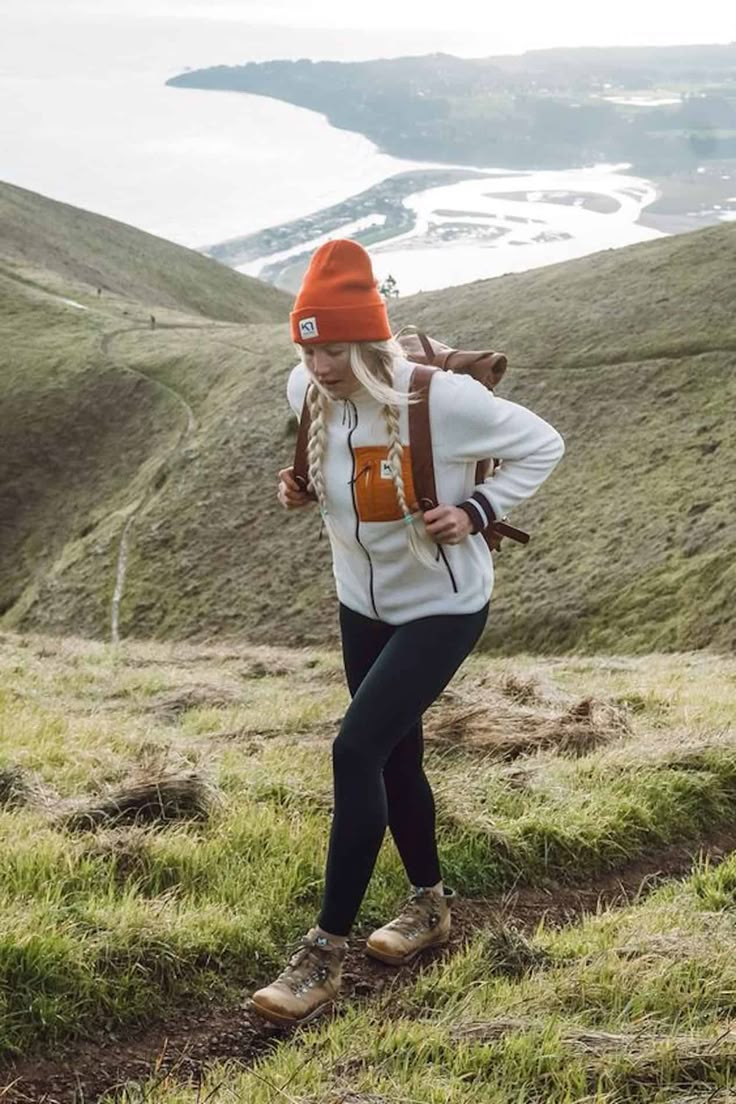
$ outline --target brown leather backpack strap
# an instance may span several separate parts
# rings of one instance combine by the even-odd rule
[[[435,358],[435,352],[426,334],[417,331],[417,336],[421,344],[427,359],[427,364],[432,364]]]
[[[422,395],[421,401],[409,404],[409,432],[413,482],[418,505],[424,512],[438,505],[433,457],[429,411],[429,391],[434,373],[437,369],[423,365],[418,365],[413,369],[410,381],[410,391]],[[523,544],[529,542],[529,535],[503,521],[494,521],[481,532],[492,551],[497,549],[502,536]],[[477,483],[481,483],[490,469],[492,460],[481,460],[476,467]]]
[[[484,482],[488,475],[491,467],[492,462],[490,458],[479,460],[476,464],[475,479],[475,484],[477,485]]]
[[[429,411],[429,391],[435,369],[422,365],[417,365],[412,372],[409,391],[419,393],[422,397],[421,401],[409,404],[408,411],[412,475],[417,504],[421,510],[428,510],[437,505],[437,496],[433,457]]]
[[[529,542],[530,538],[528,533],[513,526],[502,520],[498,520],[491,523],[489,530],[498,534],[499,536],[506,537],[520,544],[525,544]]]
[[[311,419],[306,392],[300,419],[293,463],[293,471],[294,477],[301,489],[308,490],[308,470],[307,445]],[[312,497],[316,497],[313,492],[309,492]]]

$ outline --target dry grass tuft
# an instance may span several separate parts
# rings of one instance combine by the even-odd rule
[[[627,712],[619,706],[589,697],[580,700],[557,718],[541,727],[539,735],[545,746],[554,747],[560,754],[572,757],[583,756],[603,745],[630,734],[631,730]]]
[[[14,765],[10,765],[0,768],[0,807],[12,809],[24,807],[32,804],[39,798],[39,789],[29,774],[21,767]]]
[[[604,754],[606,770],[630,772],[634,769],[676,771],[684,773],[709,771],[713,769],[714,758],[732,754],[734,747],[734,729],[729,725],[718,728],[688,728],[682,725],[661,728],[647,729],[645,738],[610,747]]]
[[[319,662],[316,657],[306,654],[262,647],[257,653],[246,657],[246,662],[240,667],[238,672],[242,678],[251,679],[256,679],[268,677],[299,676],[305,676],[310,679],[318,678],[319,674],[316,670]]]
[[[101,859],[113,869],[116,883],[122,885],[127,882],[146,875],[150,869],[150,857],[148,846],[150,835],[150,828],[132,825],[114,829],[101,829],[93,835],[85,849],[85,854],[92,858]]]
[[[664,1055],[687,1077],[694,1077],[700,1072],[712,1071],[716,1068],[736,1067],[736,1031],[729,1029],[716,1038],[704,1038],[699,1036],[656,1033],[614,1033],[573,1026],[561,1026],[561,1038],[572,1052],[591,1058],[591,1068],[596,1069],[599,1064],[596,1060],[613,1055],[623,1058],[636,1065],[635,1077],[645,1079],[655,1076]],[[544,1031],[544,1024],[530,1019],[501,1017],[490,1021],[475,1021],[458,1024],[451,1028],[451,1036],[455,1041],[496,1042],[511,1034],[533,1030]]]
[[[367,1094],[355,1093],[350,1091],[345,1093],[341,1092],[319,1100],[315,1100],[312,1104],[393,1104],[387,1097],[374,1094]]]
[[[547,965],[550,958],[543,949],[534,945],[515,922],[506,919],[494,922],[482,932],[482,953],[491,973],[515,978],[519,978],[531,971]]]
[[[531,705],[540,703],[544,698],[539,682],[533,678],[523,678],[513,673],[508,673],[501,679],[500,686],[501,693],[505,696],[520,704]]]
[[[54,819],[57,825],[73,831],[93,830],[100,826],[115,826],[123,824],[164,824],[174,821],[191,820],[198,821],[207,820],[222,803],[220,791],[212,781],[194,769],[168,769],[153,777],[135,777],[118,789],[87,799],[77,799],[55,814]]]
[[[297,669],[296,665],[289,665],[282,663],[271,663],[258,660],[254,660],[241,669],[240,673],[242,678],[257,679],[268,677],[280,677],[293,675]]]
[[[701,1091],[677,1093],[666,1097],[666,1104],[733,1104],[734,1097],[728,1088],[712,1088],[708,1086]],[[662,1102],[665,1104],[665,1097]]]
[[[167,692],[156,695],[146,707],[144,712],[151,713],[164,720],[175,720],[187,711],[201,707],[214,708],[223,708],[242,702],[242,696],[232,689],[203,685],[192,685],[181,689],[174,694]]]
[[[631,730],[628,712],[620,706],[590,697],[583,698],[560,713],[551,711],[550,706],[512,704],[504,697],[483,690],[474,701],[453,692],[444,695],[427,719],[427,737],[436,743],[481,752],[488,757],[505,761],[547,750],[572,758],[584,756],[600,747],[630,734]]]
[[[540,776],[540,767],[529,761],[522,764],[514,762],[499,771],[499,775],[506,786],[513,790],[524,791],[532,790],[537,783]]]
[[[643,968],[646,963],[663,960],[670,964],[687,960],[697,961],[703,959],[704,937],[700,932],[691,932],[675,927],[669,931],[643,935],[636,939],[632,939],[615,948],[615,954],[619,959],[631,960],[641,963]],[[706,938],[718,940],[718,931],[716,927]]]

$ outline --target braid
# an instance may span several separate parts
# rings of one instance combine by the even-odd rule
[[[430,541],[423,527],[417,525],[407,505],[402,466],[403,452],[403,445],[401,441],[399,423],[399,411],[396,406],[385,404],[382,410],[388,433],[389,445],[388,458],[399,507],[407,524],[407,537],[410,549],[417,559],[425,565],[435,569],[438,565],[430,550]]]
[[[405,518],[410,513],[406,500],[402,466],[403,452],[403,446],[401,442],[399,428],[399,412],[397,407],[390,405],[384,405],[382,409],[388,432],[389,443],[388,460],[391,466],[393,480],[400,509]]]
[[[369,369],[364,359],[361,344],[351,344],[351,365],[356,376],[380,404],[388,435],[388,459],[398,504],[406,524],[408,545],[413,555],[424,565],[434,569],[441,568],[435,553],[435,546],[421,521],[421,514],[413,515],[407,503],[402,467],[403,447],[400,434],[399,405],[410,402],[415,397],[394,390],[393,364],[398,351],[386,343],[366,343],[374,357]],[[316,495],[324,525],[332,539],[347,547],[345,540],[335,529],[327,512],[327,492],[323,472],[323,462],[327,441],[326,425],[329,397],[312,381],[307,388],[307,401],[310,414],[310,424],[307,442],[308,484]]]
[[[327,494],[322,465],[326,447],[326,417],[328,400],[315,384],[310,384],[307,391],[307,399],[310,415],[310,424],[307,442],[308,484],[317,497],[323,524],[331,539],[346,547],[346,542],[337,532],[328,514],[327,505]]]
[[[322,466],[326,443],[325,406],[326,399],[314,384],[310,384],[307,391],[307,400],[310,416],[310,423],[307,444],[308,478],[309,485],[316,494],[322,516],[325,520],[327,515],[326,492]]]

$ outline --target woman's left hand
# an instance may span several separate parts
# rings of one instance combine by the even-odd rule
[[[467,513],[459,508],[454,506],[440,504],[436,507],[423,513],[423,519],[429,536],[437,543],[443,543],[454,544],[459,543],[472,533],[472,523]]]

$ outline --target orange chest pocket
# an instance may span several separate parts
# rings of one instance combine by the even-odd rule
[[[374,447],[359,447],[355,449],[355,480],[354,487],[359,519],[366,522],[381,522],[401,520],[403,516],[398,500],[388,460],[388,450],[384,445]],[[402,461],[402,470],[406,502],[410,510],[415,507],[415,495],[412,475],[410,447],[404,445]]]

